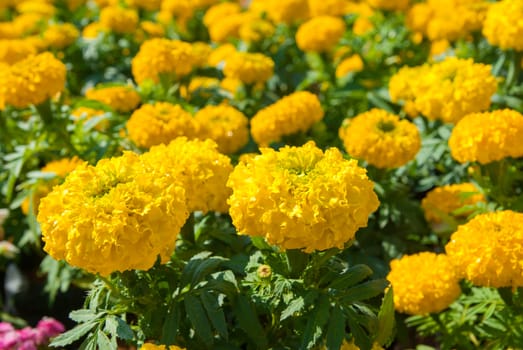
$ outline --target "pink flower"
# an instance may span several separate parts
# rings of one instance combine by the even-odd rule
[[[4,335],[3,334],[14,330],[14,328],[10,323],[4,322],[0,322],[0,335]]]
[[[37,323],[36,329],[40,336],[41,336],[47,340],[48,339],[58,335],[59,334],[64,332],[65,328],[63,324],[56,320],[52,318],[48,317],[44,317]]]
[[[6,332],[1,334],[0,341],[0,350],[11,350],[15,347],[14,346],[18,344],[20,339],[19,335],[17,331],[13,329],[13,330]]]

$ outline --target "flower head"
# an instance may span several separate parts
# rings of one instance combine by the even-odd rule
[[[238,79],[247,84],[260,83],[266,82],[274,73],[274,61],[269,57],[259,53],[233,52],[226,60],[225,66],[223,70],[225,77]]]
[[[449,139],[449,145],[452,157],[462,163],[469,161],[475,161],[484,164],[510,157],[517,158],[523,156],[523,119],[523,115],[515,110],[504,109],[490,112],[478,113],[469,114],[459,121],[454,128]]]
[[[379,168],[394,168],[402,166],[414,158],[418,152],[421,146],[421,138],[417,127],[412,123],[407,120],[402,120],[397,116],[380,109],[373,109],[357,116],[351,119],[346,119],[339,131],[340,137],[343,141],[346,150],[351,156],[362,159]]]
[[[503,49],[514,49],[518,51],[523,51],[523,23],[521,19],[523,16],[523,3],[519,0],[503,0],[492,4],[487,11],[486,18],[483,24],[483,34],[492,45],[498,46]]]
[[[79,36],[79,31],[73,24],[69,23],[62,24],[57,24],[47,27],[43,33],[43,39],[46,45],[47,46],[56,49],[62,49],[72,44]]]
[[[393,260],[390,264],[391,270],[387,277],[391,284],[394,294],[394,306],[397,311],[413,315],[421,315],[429,313],[436,313],[441,311],[448,307],[461,293],[459,282],[459,276],[455,271],[450,258],[443,254],[437,254],[430,252],[423,252],[418,254],[403,256],[402,258]]]
[[[503,211],[481,214],[476,216],[467,223],[458,227],[457,231],[453,233],[445,248],[446,252],[460,275],[477,285],[499,288],[504,287],[523,287],[523,254],[521,247],[523,240],[523,214],[507,210]]]
[[[321,120],[324,116],[324,112],[317,96],[309,92],[303,91],[290,94],[275,103],[258,111],[251,121],[251,132],[254,139],[260,146],[266,146],[273,142],[279,141],[284,136],[291,135],[298,132],[305,132],[315,123]]]
[[[139,19],[138,13],[132,9],[127,9],[117,6],[109,6],[102,9],[100,13],[100,22],[102,26],[109,29],[115,33],[120,34],[125,34],[134,33],[138,27]]]
[[[85,94],[87,99],[98,101],[105,104],[118,112],[125,113],[132,111],[138,106],[141,101],[139,94],[134,89],[132,86],[121,85],[123,86],[96,86],[95,88],[87,90]]]
[[[5,64],[11,65],[28,57],[36,54],[36,47],[27,40],[19,39],[0,39],[0,62],[7,63]]]
[[[234,190],[228,201],[230,208],[229,212],[236,228],[242,234],[265,237],[268,242],[283,249],[301,249],[309,252],[337,247],[342,249],[345,244],[353,239],[357,230],[367,225],[368,216],[377,209],[379,202],[373,190],[373,183],[367,178],[365,169],[358,167],[356,160],[344,160],[342,155],[335,147],[324,152],[315,146],[314,142],[309,142],[301,147],[292,147],[286,146],[278,151],[268,148],[261,148],[262,155],[250,157],[237,165],[229,178],[227,185]]]
[[[339,78],[343,77],[350,73],[362,71],[364,67],[364,63],[360,55],[354,54],[344,59],[337,65],[335,73],[336,77]]]
[[[384,10],[406,10],[409,5],[410,0],[367,0],[367,1],[372,7]]]
[[[296,41],[299,48],[304,51],[317,52],[322,52],[331,50],[343,35],[346,29],[345,22],[340,18],[332,16],[319,16],[311,19],[300,26],[296,34]]]

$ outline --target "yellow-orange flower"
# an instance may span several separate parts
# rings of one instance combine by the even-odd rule
[[[296,42],[299,48],[304,51],[317,52],[322,52],[331,50],[342,37],[346,29],[345,23],[341,18],[330,16],[319,16],[311,19],[300,26],[296,34]]]
[[[223,70],[224,74],[227,78],[233,78],[238,79],[247,84],[260,83],[266,82],[274,73],[274,61],[269,57],[259,53],[233,52],[226,60],[225,66]]]
[[[492,4],[489,8],[483,25],[483,34],[492,45],[496,45],[503,49],[514,49],[519,51],[523,51],[523,23],[521,19],[523,16],[523,3],[519,0],[504,0]]]
[[[269,19],[276,23],[287,23],[289,24],[296,21],[305,19],[309,17],[309,9],[307,0],[255,0],[251,2],[250,9],[254,12],[263,13],[261,12],[266,12]]]
[[[87,99],[98,101],[105,104],[118,112],[125,113],[132,111],[140,104],[141,98],[132,86],[127,86],[124,85],[120,86],[97,86],[86,91],[85,95]]]
[[[342,248],[353,239],[357,230],[367,225],[368,216],[377,209],[379,202],[373,190],[373,183],[367,178],[365,169],[358,167],[356,160],[345,160],[339,150],[331,148],[324,152],[311,141],[301,147],[292,147],[286,146],[277,151],[270,148],[261,148],[261,155],[250,157],[237,165],[229,178],[227,185],[234,190],[228,201],[231,207],[229,211],[238,233],[264,237],[269,243],[278,246],[282,249],[301,249],[309,252],[337,247]]]
[[[410,0],[367,0],[367,4],[368,2],[372,7],[384,10],[406,10],[409,5]]]
[[[79,36],[79,32],[77,28],[73,25],[69,23],[64,23],[62,24],[52,25],[46,28],[43,34],[43,39],[46,45],[47,46],[56,49],[62,49],[72,44]]]
[[[29,41],[21,39],[2,39],[0,42],[0,61],[9,65],[13,64],[35,54],[37,50]]]
[[[338,65],[335,72],[336,77],[339,78],[343,77],[350,73],[354,72],[358,72],[364,69],[364,65],[363,61],[360,55],[355,54],[342,60]]]
[[[134,33],[138,27],[139,19],[138,13],[132,9],[127,9],[116,6],[109,6],[102,9],[100,13],[100,20],[101,25],[109,29],[115,33],[120,34],[127,34]]]

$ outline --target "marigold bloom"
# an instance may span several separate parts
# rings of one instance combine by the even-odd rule
[[[100,23],[105,27],[118,34],[129,34],[135,32],[138,26],[139,20],[138,14],[135,10],[122,8],[118,6],[109,6],[102,9],[100,13]]]
[[[463,211],[458,214],[453,213],[457,210],[467,206],[473,205],[479,202],[485,202],[485,197],[479,191],[475,185],[471,183],[463,183],[461,184],[454,184],[437,187],[428,192],[426,196],[422,199],[421,204],[426,218],[428,222],[437,224],[442,222],[446,216],[450,215],[457,218],[463,218],[470,214],[470,211]]]
[[[139,25],[144,35],[144,37],[149,38],[160,38],[165,36],[165,29],[161,24],[151,21],[142,21]]]
[[[200,211],[204,212],[213,211],[224,213],[228,211],[227,198],[231,195],[231,190],[225,186],[232,169],[230,158],[218,152],[216,143],[210,139],[204,140],[189,140],[185,137],[178,137],[167,145],[163,144],[151,147],[150,151],[143,155],[144,160],[151,163],[151,170],[159,177],[165,177],[170,181],[181,181],[186,192],[186,199],[189,212]]]
[[[390,264],[391,270],[387,277],[391,284],[394,294],[394,306],[397,311],[413,315],[420,315],[439,312],[447,308],[452,302],[458,298],[461,293],[459,282],[460,277],[456,272],[452,263],[452,259],[443,254],[437,254],[430,252],[424,252],[416,254],[404,256],[400,259],[393,259]]]
[[[160,10],[162,4],[162,0],[149,0],[145,1],[139,0],[125,0],[126,4],[131,7],[135,7],[149,11],[155,11]]]
[[[46,28],[43,34],[44,41],[47,46],[56,49],[62,49],[72,44],[79,36],[79,32],[77,28],[73,25],[69,23],[64,23],[62,24],[58,24],[52,25]]]
[[[3,62],[9,65],[11,65],[28,57],[34,55],[37,51],[35,47],[29,41],[21,39],[2,39],[0,42],[0,62]]]
[[[421,113],[428,118],[433,120],[438,119],[448,123],[455,123],[468,114],[485,110],[490,107],[491,97],[497,91],[497,82],[491,71],[491,66],[474,62],[470,59],[460,59],[453,57],[447,57],[444,61],[436,63],[430,66],[426,65],[418,67],[405,67],[392,77],[389,83],[389,91],[392,101],[403,100],[412,109]]]
[[[350,73],[362,71],[364,67],[363,61],[360,55],[355,54],[342,60],[338,65],[335,72],[336,77],[339,78],[343,77]]]
[[[162,177],[158,177],[143,164],[137,154],[126,152],[122,157],[100,160],[96,166],[81,165],[68,175],[64,183],[55,187],[49,195],[41,200],[38,217],[42,231],[42,238],[45,243],[44,250],[57,260],[65,260],[70,264],[81,268],[89,272],[107,276],[113,272],[135,269],[146,270],[153,266],[159,255],[162,262],[166,262],[170,257],[174,249],[177,233],[188,217],[184,188],[177,183]]]
[[[274,26],[271,22],[261,19],[254,19],[256,20],[249,21],[242,24],[239,29],[239,37],[246,42],[257,42],[264,39],[272,36],[275,30]]]
[[[492,4],[488,9],[482,32],[490,43],[503,49],[514,49],[518,51],[523,51],[523,23],[521,19],[523,16],[523,3],[519,0],[503,0]]]
[[[324,116],[324,112],[317,96],[307,91],[296,92],[284,97],[275,103],[258,111],[251,121],[251,134],[258,145],[262,146],[266,146],[273,142],[277,142],[284,136],[306,131],[315,123],[321,120]]]
[[[163,74],[169,77],[180,77],[188,74],[192,71],[194,64],[193,47],[188,43],[177,40],[172,40],[160,38],[155,38],[146,41],[141,45],[138,54],[132,59],[132,73],[135,81],[139,84],[149,79],[156,83],[160,81],[159,75]]]
[[[14,64],[4,71],[5,74],[0,75],[0,110],[4,103],[19,108],[24,108],[30,105],[37,105],[45,101],[63,90],[65,86],[66,72],[66,66],[49,52],[46,52],[35,56],[31,56]]]
[[[203,20],[204,25],[209,28],[214,24],[230,16],[231,15],[236,14],[242,12],[242,8],[238,3],[228,2],[223,2],[212,6],[205,13]]]
[[[367,0],[367,3],[371,5],[372,7],[384,10],[388,10],[392,11],[397,10],[406,10],[409,5],[409,0]]]
[[[345,120],[339,131],[340,138],[342,139],[346,150],[351,156],[362,159],[379,168],[394,168],[402,166],[414,158],[418,152],[421,146],[421,138],[417,127],[412,123],[407,120],[401,120],[398,116],[379,109],[372,109],[353,118]]]
[[[132,111],[140,104],[141,100],[139,95],[132,86],[123,86],[108,86],[106,87],[100,86],[87,90],[85,94],[87,99],[98,101],[105,104],[118,112],[125,113]]]
[[[266,12],[269,19],[276,23],[285,23],[289,24],[296,21],[305,19],[309,17],[309,9],[307,0],[255,0],[251,2],[250,8],[252,11],[261,13]]]
[[[282,249],[301,249],[309,252],[337,247],[341,249],[345,244],[353,239],[357,230],[367,225],[368,216],[377,209],[379,202],[373,190],[373,183],[367,178],[365,169],[358,167],[356,160],[345,160],[339,150],[331,148],[324,153],[311,141],[301,147],[292,147],[286,146],[277,151],[270,148],[261,148],[261,155],[250,157],[237,165],[229,178],[227,185],[234,190],[228,201],[231,207],[229,211],[238,233],[264,237],[269,243],[278,246]]]
[[[311,17],[324,16],[322,15],[333,16],[340,16],[344,15],[347,7],[352,1],[346,0],[308,0],[308,4],[310,15]]]
[[[345,23],[341,18],[330,16],[317,16],[300,25],[296,34],[296,42],[299,48],[304,51],[317,52],[322,52],[331,50],[342,37],[346,29]]]
[[[89,24],[82,29],[82,37],[86,39],[94,39],[98,37],[101,33],[105,33],[109,30],[99,22],[94,22]]]
[[[219,88],[221,82],[217,78],[202,76],[194,76],[187,87],[183,86],[180,87],[180,96],[189,101],[194,93],[199,92],[201,96],[210,97],[211,94],[204,90],[210,90]]]
[[[208,27],[209,34],[212,41],[218,43],[223,43],[232,38],[239,38],[240,33],[240,29],[243,25],[252,21],[256,18],[253,13],[249,12],[243,12],[239,13],[231,14],[216,21]]]
[[[234,52],[226,60],[225,66],[223,70],[225,77],[239,79],[244,83],[249,84],[266,82],[274,73],[274,63],[271,58],[262,54],[258,53]]]
[[[222,104],[217,106],[209,105],[198,111],[195,115],[195,119],[201,127],[199,137],[204,139],[208,138],[213,140],[218,144],[218,148],[221,153],[228,154],[234,153],[247,144],[249,137],[248,124],[248,120],[246,116],[232,106]]]
[[[203,67],[207,66],[208,58],[211,53],[213,49],[210,45],[204,42],[195,42],[193,43],[192,44],[192,48],[194,63],[193,63],[195,67]]]
[[[523,156],[523,119],[523,115],[515,110],[504,109],[490,112],[478,113],[469,114],[459,121],[452,131],[449,142],[452,157],[461,163],[469,161],[475,161],[484,164],[510,157],[517,158]]]
[[[192,138],[196,136],[198,131],[198,127],[197,123],[189,112],[185,111],[180,105],[176,105],[166,102],[157,102],[154,104],[144,104],[139,109],[135,110],[125,125],[128,131],[129,137],[136,145],[147,148],[162,143],[167,144],[174,139],[180,136],[185,136]]]
[[[226,58],[230,56],[233,53],[237,51],[234,45],[230,44],[231,43],[227,43],[221,45],[217,47],[209,54],[207,62],[210,66],[216,67],[221,64],[225,62]]]
[[[444,249],[460,275],[479,286],[493,287],[497,288],[506,287],[523,287],[523,253],[521,246],[523,239],[523,214],[508,210],[504,211],[487,213],[478,215],[467,223],[458,227],[457,231],[453,233],[449,242]]]

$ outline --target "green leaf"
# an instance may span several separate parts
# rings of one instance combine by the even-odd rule
[[[354,285],[358,283],[371,275],[372,275],[373,271],[367,265],[359,264],[350,268],[339,276],[339,278],[335,279],[333,283],[330,284],[330,288],[337,289],[345,289]]]
[[[352,334],[354,338],[355,344],[362,350],[370,350],[372,346],[372,341],[369,335],[365,331],[363,327],[359,324],[357,320],[358,316],[350,307],[347,311],[349,316],[348,319],[350,329]]]
[[[327,350],[337,350],[341,348],[345,334],[345,329],[346,321],[343,312],[340,307],[334,306],[331,313],[327,329],[326,342]]]
[[[201,339],[206,345],[211,346],[213,342],[213,334],[211,329],[209,320],[207,316],[204,308],[199,298],[191,294],[187,294],[184,299],[184,303],[187,314],[195,331],[197,337]]]
[[[380,345],[385,346],[389,345],[393,339],[394,334],[395,320],[394,306],[393,297],[393,292],[391,287],[384,295],[381,307],[378,314],[378,331],[375,339]]]
[[[98,340],[97,333],[94,333],[92,334],[84,340],[84,341],[80,346],[78,350],[98,350],[97,347]]]
[[[260,323],[257,315],[246,296],[239,294],[236,299],[235,312],[236,317],[238,321],[238,327],[244,331],[256,345],[258,349],[267,349],[268,347],[267,339],[264,331]]]
[[[212,294],[208,292],[204,292],[199,296],[207,313],[207,315],[211,322],[213,326],[221,337],[228,341],[228,334],[227,325],[224,312],[219,303],[216,297]]]
[[[171,345],[175,343],[176,337],[177,335],[181,317],[179,304],[173,302],[170,306],[165,318],[164,323],[162,328],[161,343],[167,345]]]
[[[320,295],[319,299],[316,304],[308,320],[303,336],[300,348],[301,350],[305,350],[312,349],[316,344],[321,337],[323,332],[323,328],[329,318],[330,304],[329,298],[325,295]]]
[[[54,347],[64,346],[72,343],[88,333],[98,324],[98,320],[91,320],[91,321],[76,326],[70,330],[57,336],[58,337],[54,338],[50,345]]]
[[[97,335],[97,341],[98,347],[99,349],[110,350],[114,349],[115,350],[117,349],[117,345],[115,340],[112,342],[102,330],[98,330]]]
[[[96,313],[92,310],[88,309],[81,309],[79,310],[75,310],[70,312],[69,314],[69,318],[78,323],[84,323],[91,320],[100,318],[106,312]]]
[[[126,340],[133,340],[135,336],[133,331],[131,328],[125,321],[118,317],[116,317],[116,321],[118,322],[117,331],[118,338]]]
[[[288,305],[282,312],[280,317],[280,321],[282,321],[287,318],[302,310],[305,304],[304,298],[300,296],[295,299],[292,300]]]
[[[389,284],[388,280],[382,279],[377,279],[356,286],[349,289],[343,293],[341,299],[344,304],[350,304],[357,301],[366,300],[374,297],[382,293]]]

